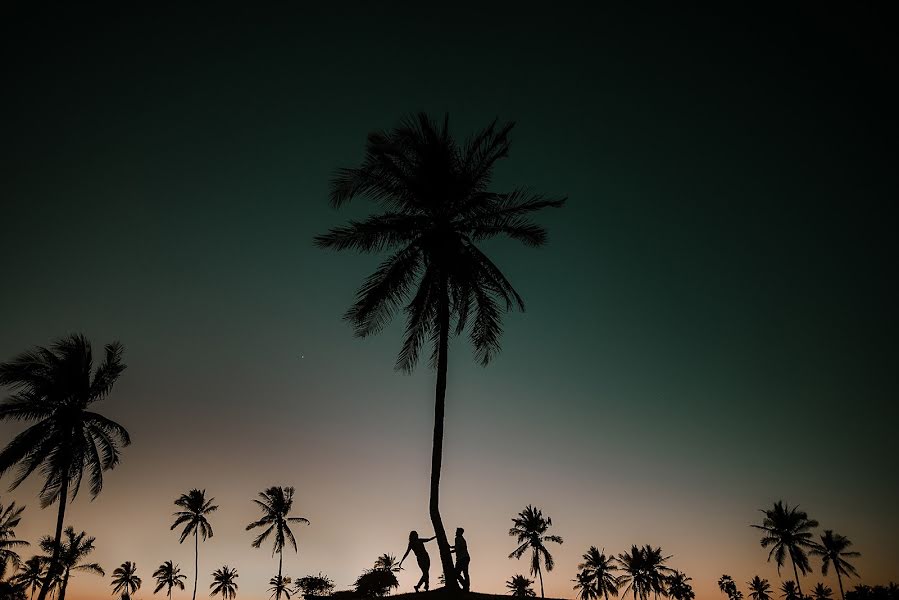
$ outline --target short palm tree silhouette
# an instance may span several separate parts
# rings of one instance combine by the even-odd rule
[[[121,593],[123,599],[131,597],[142,585],[142,580],[136,573],[136,563],[127,561],[113,571],[111,584],[113,587],[113,594]]]
[[[830,600],[833,594],[833,590],[829,587],[820,582],[815,585],[812,591],[812,596],[813,600]]]
[[[779,574],[787,555],[790,557],[794,572],[795,580],[799,596],[803,596],[799,577],[799,573],[807,574],[811,570],[806,550],[815,549],[815,544],[812,540],[811,530],[818,526],[818,522],[808,518],[808,515],[797,506],[792,507],[778,500],[771,509],[761,509],[765,516],[761,525],[751,525],[765,532],[760,541],[761,547],[766,548],[771,547],[768,557],[768,561],[774,558]]]
[[[506,587],[512,597],[535,597],[536,593],[532,588],[533,581],[520,574],[516,574],[511,579],[506,582]]]
[[[35,592],[41,584],[45,575],[45,571],[44,566],[46,561],[40,556],[33,556],[24,562],[22,568],[14,578],[15,582],[26,589],[30,589],[30,598],[33,599]]]
[[[771,593],[772,589],[768,580],[767,579],[763,579],[756,575],[747,583],[749,591],[749,595],[752,600],[771,600]]]
[[[222,568],[216,570],[212,573],[213,581],[210,585],[211,591],[211,595],[214,596],[218,594],[222,595],[223,600],[234,600],[237,594],[238,586],[235,580],[238,576],[237,570],[224,565]]]
[[[694,600],[695,594],[692,587],[689,582],[693,580],[681,571],[675,571],[670,575],[666,579],[667,591],[667,595],[675,600]]]
[[[787,580],[781,584],[781,598],[784,600],[804,600],[802,593],[798,591],[798,587],[795,581]]]
[[[671,556],[663,556],[660,548],[654,548],[650,545],[640,547],[633,545],[630,551],[619,554],[616,559],[622,572],[619,581],[624,588],[624,594],[631,592],[635,600],[646,600],[651,593],[664,595],[666,578],[675,571],[664,564]]]
[[[606,556],[604,552],[592,545],[583,556],[583,562],[578,565],[580,571],[575,582],[575,586],[583,600],[590,600],[594,598],[602,598],[608,600],[610,595],[617,596],[620,585],[618,577],[615,573],[617,569],[617,563],[613,556]]]
[[[269,583],[271,586],[268,591],[272,592],[270,598],[281,598],[282,596],[287,600],[289,600],[291,596],[290,586],[291,582],[291,577],[285,577],[280,574],[270,579]]]
[[[107,396],[125,367],[122,361],[123,346],[117,342],[105,346],[105,355],[102,363],[94,370],[91,343],[82,335],[73,335],[59,340],[49,347],[38,347],[0,365],[0,386],[10,387],[14,393],[0,403],[0,420],[37,421],[13,439],[0,453],[0,477],[15,466],[20,466],[10,488],[15,489],[32,473],[39,470],[45,479],[39,494],[42,509],[59,502],[53,550],[38,600],[44,600],[61,571],[59,562],[66,506],[78,493],[83,476],[88,475],[91,496],[96,497],[102,489],[104,471],[114,468],[119,462],[121,448],[130,444],[130,437],[124,427],[93,411],[91,405]]]
[[[821,543],[811,550],[809,554],[821,557],[822,561],[822,574],[827,575],[830,565],[832,565],[837,575],[841,598],[845,600],[845,596],[842,581],[843,574],[849,577],[858,576],[856,568],[845,559],[862,556],[859,552],[847,550],[853,544],[849,539],[830,530],[826,530],[821,536]]]
[[[68,582],[73,574],[79,572],[87,572],[102,576],[106,575],[100,564],[82,561],[94,551],[95,538],[87,536],[85,532],[76,533],[73,527],[69,526],[65,530],[58,559],[61,570],[60,574],[61,578],[59,588],[58,600],[65,600]],[[40,546],[43,551],[51,555],[56,547],[55,539],[45,535],[40,542]],[[48,562],[52,561],[51,557]]]
[[[531,563],[530,568],[531,574],[539,577],[541,592],[541,597],[545,597],[544,590],[541,560],[548,572],[554,569],[554,559],[545,544],[549,542],[563,544],[562,538],[556,535],[545,535],[552,523],[552,519],[544,516],[541,510],[529,505],[513,519],[513,526],[509,531],[509,536],[516,537],[519,545],[508,557],[511,558],[520,559],[522,555],[530,549],[531,553]]]
[[[279,559],[278,577],[271,580],[276,597],[280,600],[283,587],[282,568],[284,547],[289,540],[296,553],[298,550],[296,540],[294,535],[290,528],[290,523],[298,523],[309,524],[309,520],[302,517],[293,517],[289,515],[292,508],[295,489],[291,487],[272,486],[259,494],[259,499],[253,500],[261,510],[263,514],[262,518],[247,525],[246,531],[256,528],[265,528],[252,543],[253,547],[258,548],[270,535],[274,534],[273,543],[273,555],[277,552]]]
[[[21,521],[21,516],[25,507],[17,507],[15,502],[12,502],[4,508],[0,502],[0,580],[3,579],[7,569],[10,565],[14,568],[18,568],[21,564],[21,558],[14,548],[24,547],[30,544],[26,541],[16,539],[16,534],[15,529]]]
[[[729,600],[736,600],[739,593],[741,598],[742,596],[738,590],[735,582],[730,575],[724,574],[719,578],[718,583],[719,589],[725,594],[726,594]]]
[[[206,516],[217,510],[218,506],[212,504],[215,498],[206,499],[205,490],[193,489],[175,500],[174,504],[182,509],[174,513],[176,520],[169,529],[173,530],[181,525],[185,525],[180,536],[179,543],[183,543],[189,535],[193,535],[195,542],[195,579],[193,593],[193,600],[196,600],[196,595],[198,575],[198,549],[199,535],[205,540],[213,535],[213,530]]]
[[[172,600],[172,589],[176,587],[184,591],[185,587],[186,576],[181,573],[179,567],[171,561],[165,561],[154,571],[153,576],[156,580],[156,586],[153,593],[155,594],[166,587],[169,600]]]
[[[524,309],[523,300],[496,265],[477,247],[477,243],[494,237],[508,237],[534,247],[545,244],[546,230],[530,220],[531,215],[545,208],[562,206],[565,200],[548,198],[520,189],[507,193],[488,192],[495,163],[509,154],[511,123],[499,126],[496,121],[460,145],[449,132],[448,115],[440,125],[423,113],[405,120],[391,131],[370,133],[361,166],[338,170],[331,183],[330,203],[338,208],[357,197],[368,198],[383,212],[332,230],[314,239],[318,247],[368,253],[393,252],[364,282],[345,318],[353,324],[357,336],[364,337],[379,332],[401,307],[406,315],[406,333],[395,367],[408,373],[413,370],[424,346],[431,345],[431,366],[437,370],[429,506],[445,580],[458,587],[450,547],[439,511],[439,486],[442,457],[449,337],[468,332],[477,360],[486,366],[500,348],[502,310]]]
[[[377,558],[374,564],[374,570],[384,570],[396,573],[400,571],[399,563],[395,555],[385,553]]]

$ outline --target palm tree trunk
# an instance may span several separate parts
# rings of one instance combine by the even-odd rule
[[[279,567],[277,584],[276,591],[276,600],[280,600],[280,596],[282,584],[282,572],[283,554],[283,550],[279,552]]]
[[[65,598],[70,571],[66,569],[64,577],[61,586],[60,592],[57,600],[65,600]]]
[[[538,562],[538,569],[537,569],[540,582],[541,594],[541,598],[545,598],[544,591],[544,587],[542,573],[542,569],[540,569],[539,564]]]
[[[838,578],[838,582],[841,594],[841,596],[842,600],[845,600],[845,596],[842,584],[841,576],[840,571],[839,569],[835,568],[836,573]]]
[[[196,600],[196,595],[198,575],[198,533],[197,529],[194,530],[195,544],[195,582],[193,590],[193,600]]]
[[[454,575],[455,571],[448,541],[439,510],[439,487],[441,470],[444,427],[445,399],[448,361],[449,311],[449,302],[447,284],[447,277],[444,273],[441,277],[438,313],[438,357],[434,424],[430,486],[429,512],[436,538],[445,580],[445,588],[458,589],[459,585]]]
[[[56,529],[55,534],[55,541],[49,567],[39,594],[38,600],[45,600],[50,588],[56,573],[61,551],[61,543],[69,483],[67,476],[62,479],[58,500],[59,505]]]
[[[801,585],[799,581],[799,577],[798,572],[795,561],[791,555],[791,562],[794,570],[794,574],[800,599],[805,599],[801,589]]]

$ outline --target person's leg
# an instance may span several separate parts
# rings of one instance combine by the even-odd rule
[[[470,591],[470,582],[469,567],[470,561],[466,560],[462,564],[459,569],[459,576],[460,582],[464,591]],[[462,578],[464,574],[464,579]]]

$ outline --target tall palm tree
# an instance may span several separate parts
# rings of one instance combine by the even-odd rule
[[[183,543],[188,536],[192,534],[195,540],[195,579],[193,593],[193,600],[196,600],[196,594],[198,575],[198,548],[199,536],[202,535],[203,540],[213,536],[213,530],[207,519],[208,515],[217,510],[218,506],[212,504],[215,498],[206,499],[205,490],[191,489],[188,493],[180,495],[173,503],[182,509],[174,513],[176,519],[169,530],[173,530],[183,524],[184,528],[181,533],[179,543]]]
[[[114,468],[119,462],[121,448],[130,445],[129,433],[119,424],[91,410],[91,405],[107,396],[125,367],[122,361],[123,346],[118,341],[105,346],[104,361],[94,370],[91,344],[83,335],[77,334],[59,340],[49,347],[38,347],[0,365],[0,386],[8,386],[14,392],[0,404],[0,420],[37,421],[13,439],[0,453],[0,477],[15,466],[20,466],[10,489],[14,489],[38,469],[45,479],[40,492],[40,504],[43,509],[58,501],[58,510],[53,553],[37,600],[44,600],[61,569],[59,563],[66,506],[78,493],[83,476],[89,475],[91,496],[96,497],[103,487],[103,471]]]
[[[113,587],[113,594],[121,593],[123,599],[128,598],[138,590],[142,584],[142,580],[136,573],[136,563],[127,560],[113,571],[113,577],[111,583]]]
[[[565,199],[551,199],[520,189],[507,193],[488,192],[495,163],[509,154],[511,123],[500,125],[495,121],[461,145],[449,132],[448,115],[440,125],[423,113],[405,120],[391,131],[370,133],[360,167],[339,169],[331,182],[330,203],[337,209],[358,196],[375,202],[380,212],[362,221],[352,221],[315,238],[318,247],[372,253],[387,251],[392,253],[360,287],[354,304],[345,315],[360,338],[379,332],[401,306],[406,314],[406,334],[395,366],[401,371],[412,372],[426,343],[432,345],[430,365],[437,370],[429,507],[445,578],[457,586],[450,547],[439,511],[439,487],[442,456],[449,336],[463,334],[472,315],[469,337],[477,360],[486,366],[500,348],[502,307],[524,309],[523,301],[501,271],[475,244],[488,239],[505,236],[535,247],[546,243],[546,230],[529,219],[532,214],[547,207],[561,207]]]
[[[667,577],[667,595],[675,600],[694,600],[695,594],[692,587],[689,582],[693,580],[681,571],[675,571]]]
[[[644,566],[649,584],[649,590],[653,592],[656,598],[660,595],[665,595],[667,577],[675,572],[664,563],[672,556],[663,556],[661,548],[655,548],[647,544],[642,548]],[[742,594],[739,594],[739,598],[742,598]]]
[[[829,567],[832,564],[837,576],[842,600],[846,600],[842,582],[842,575],[849,577],[858,576],[856,568],[845,559],[850,558],[861,557],[860,552],[846,550],[853,544],[849,539],[828,529],[821,536],[821,543],[810,551],[811,555],[822,557],[822,574],[827,575]]]
[[[83,562],[83,560],[94,551],[95,538],[87,536],[85,532],[76,533],[73,527],[67,526],[64,532],[64,537],[58,559],[61,570],[61,581],[59,588],[58,600],[65,600],[68,582],[74,572],[88,572],[105,577],[105,572],[99,564]],[[41,549],[51,555],[49,562],[52,568],[52,553],[56,547],[55,540],[49,536],[45,536],[40,542]]]
[[[153,593],[155,594],[164,588],[167,588],[167,593],[169,600],[172,600],[172,591],[175,586],[184,591],[186,576],[181,573],[179,567],[171,561],[164,561],[153,574],[157,584]]]
[[[21,516],[25,508],[24,506],[17,507],[15,502],[11,502],[5,509],[0,503],[0,580],[4,576],[7,568],[10,564],[14,567],[19,567],[21,563],[21,558],[13,548],[30,545],[27,541],[16,539],[16,534],[15,529],[19,524],[21,520]]]
[[[532,551],[531,558],[531,574],[539,576],[541,591],[541,598],[545,597],[541,564],[541,557],[547,571],[552,571],[554,567],[554,560],[546,546],[546,542],[563,543],[562,537],[554,535],[545,535],[552,522],[551,517],[544,517],[542,511],[538,508],[529,505],[513,519],[513,526],[509,531],[509,536],[516,537],[519,545],[508,557],[518,559],[529,549]]]
[[[768,580],[767,579],[763,579],[756,575],[747,583],[749,591],[749,595],[752,600],[771,600],[771,593],[772,589]]]
[[[613,556],[606,556],[603,551],[598,550],[595,546],[591,546],[583,556],[583,562],[577,566],[581,571],[577,577],[575,589],[580,589],[582,594],[588,594],[583,585],[589,586],[592,590],[594,597],[608,600],[610,595],[617,596],[620,585],[619,578],[614,574],[617,569],[617,565]],[[591,600],[588,596],[583,600]]]
[[[232,600],[236,597],[238,586],[235,579],[239,576],[236,569],[229,568],[228,566],[224,566],[216,570],[212,573],[213,581],[210,585],[212,597],[220,593],[224,600]]]
[[[798,587],[795,581],[787,580],[781,584],[781,597],[785,600],[805,600],[800,591],[798,591]]]
[[[771,509],[760,509],[765,516],[761,525],[751,525],[755,528],[765,531],[759,543],[764,548],[771,547],[768,557],[768,562],[774,557],[779,574],[787,554],[789,554],[794,572],[795,580],[799,596],[803,596],[799,575],[799,571],[806,575],[811,570],[806,550],[815,548],[815,544],[812,539],[812,529],[818,526],[818,521],[809,518],[806,512],[799,510],[798,506],[790,507],[782,501],[777,501]]]
[[[22,570],[14,577],[15,581],[27,589],[30,589],[30,598],[33,599],[35,592],[42,583],[45,573],[44,565],[46,561],[40,556],[34,556],[24,562]]]
[[[533,581],[520,574],[516,574],[511,579],[506,582],[506,587],[512,597],[535,597],[536,593],[532,588]]]
[[[282,566],[283,562],[283,549],[287,541],[291,543],[295,551],[298,551],[295,537],[290,528],[290,523],[300,523],[309,524],[309,520],[305,518],[288,516],[292,508],[295,489],[291,486],[285,487],[273,486],[258,494],[261,499],[253,500],[261,510],[263,514],[262,518],[247,525],[246,531],[260,527],[265,528],[252,543],[253,547],[258,548],[274,532],[273,557],[276,552],[279,557],[279,569],[277,579],[272,579],[273,590],[279,600],[283,590]]]
[[[291,581],[291,577],[285,577],[280,574],[270,579],[269,583],[271,586],[268,591],[272,592],[270,597],[275,598],[279,598],[282,596],[287,600],[289,600],[291,595],[290,585]]]
[[[815,586],[812,591],[812,596],[813,600],[830,600],[833,594],[833,592],[831,588],[819,582]]]

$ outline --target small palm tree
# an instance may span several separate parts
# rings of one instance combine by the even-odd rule
[[[155,594],[164,588],[167,588],[167,593],[169,600],[172,600],[172,591],[174,587],[178,587],[181,591],[185,589],[185,584],[186,576],[181,574],[179,566],[170,561],[164,561],[153,574],[157,584],[153,593]]]
[[[0,579],[2,579],[9,565],[18,568],[21,564],[21,559],[18,553],[13,550],[13,548],[22,547],[30,544],[26,541],[16,539],[15,528],[19,525],[25,506],[17,507],[15,502],[11,502],[5,509],[0,503]]]
[[[768,557],[768,562],[774,557],[779,574],[788,553],[792,564],[799,597],[803,596],[799,577],[799,573],[807,574],[811,570],[806,550],[815,548],[815,544],[812,540],[811,529],[818,527],[818,522],[808,517],[806,512],[799,510],[798,506],[791,507],[779,500],[769,509],[761,509],[765,516],[761,525],[752,525],[752,527],[763,530],[764,534],[760,541],[762,548],[771,547]]]
[[[805,600],[798,590],[798,587],[795,581],[787,580],[782,583],[781,588],[781,597],[785,600]]]
[[[718,583],[719,589],[726,594],[729,600],[734,600],[738,590],[734,581],[730,575],[724,574],[719,578]]]
[[[193,600],[196,600],[196,594],[198,575],[198,548],[199,536],[202,535],[203,540],[213,536],[213,531],[206,517],[219,507],[212,504],[214,498],[206,499],[205,490],[193,489],[175,500],[175,505],[183,509],[174,513],[176,520],[169,529],[173,530],[183,524],[184,528],[181,533],[179,543],[183,543],[188,536],[192,534],[195,540],[195,578],[193,594]]]
[[[45,561],[43,557],[39,556],[34,556],[24,562],[22,569],[15,577],[16,582],[28,589],[30,588],[30,598],[33,599],[35,592],[41,584],[45,575],[45,571],[44,567]]]
[[[749,591],[749,595],[752,600],[771,600],[771,593],[772,589],[768,580],[767,579],[763,579],[756,575],[747,583]]]
[[[693,580],[681,571],[675,571],[667,577],[667,595],[675,600],[694,600],[695,594],[692,587],[689,582]]]
[[[121,448],[130,444],[128,432],[119,424],[91,410],[91,405],[107,396],[125,367],[121,360],[124,347],[117,342],[107,345],[103,362],[94,370],[91,343],[82,335],[73,335],[56,341],[50,348],[38,347],[0,365],[0,386],[8,386],[14,392],[0,404],[0,421],[8,420],[36,422],[12,440],[0,453],[0,476],[18,464],[19,469],[10,489],[14,489],[37,470],[45,477],[40,493],[40,504],[43,509],[58,501],[58,510],[53,553],[37,600],[44,600],[62,569],[59,560],[61,550],[66,504],[77,496],[84,473],[89,475],[91,497],[96,497],[102,489],[104,471],[114,468],[119,462]]]
[[[547,571],[552,571],[554,567],[553,557],[546,547],[546,542],[563,543],[562,537],[554,535],[545,535],[552,522],[551,517],[544,517],[542,511],[532,505],[528,506],[513,518],[513,526],[509,531],[509,536],[516,537],[519,545],[508,557],[518,559],[529,549],[532,551],[530,573],[539,577],[541,589],[541,597],[545,597],[541,564],[541,559]]]
[[[622,573],[618,581],[625,586],[624,593],[632,592],[634,599],[646,600],[650,593],[665,595],[667,578],[676,572],[664,564],[672,556],[663,556],[661,548],[655,548],[647,544],[641,548],[633,544],[631,551],[618,554],[617,560]]]
[[[825,530],[819,545],[811,550],[810,554],[822,557],[822,574],[827,575],[829,567],[832,564],[837,576],[842,600],[846,600],[842,582],[842,576],[852,577],[859,576],[854,566],[845,559],[862,556],[859,552],[846,550],[853,544],[850,540],[844,536],[835,533],[831,530]]]
[[[395,573],[399,573],[400,569],[397,559],[395,555],[385,553],[377,558],[374,564],[374,570],[386,570]]]
[[[232,600],[236,597],[238,586],[235,580],[238,576],[237,570],[229,568],[228,566],[224,566],[216,570],[212,573],[213,581],[210,585],[212,597],[220,593],[224,600]]]
[[[535,597],[536,593],[532,588],[533,581],[520,574],[516,574],[511,579],[506,582],[506,587],[512,597]]]
[[[113,571],[113,577],[111,583],[113,587],[113,595],[121,593],[123,599],[129,598],[133,594],[141,587],[142,581],[140,577],[136,575],[136,562],[127,561]]]
[[[405,302],[406,334],[396,365],[397,369],[412,372],[424,347],[432,345],[431,364],[436,370],[435,413],[432,450],[429,509],[445,578],[454,589],[457,585],[450,547],[439,511],[439,486],[442,461],[449,339],[468,331],[477,361],[486,366],[500,349],[502,311],[525,308],[522,299],[498,267],[476,246],[479,242],[504,236],[536,248],[546,243],[546,231],[529,218],[544,208],[561,207],[565,200],[548,198],[520,189],[507,193],[488,192],[496,162],[508,155],[512,122],[498,127],[496,121],[460,145],[450,133],[448,115],[440,125],[424,113],[406,119],[392,131],[370,133],[362,165],[338,170],[331,183],[330,202],[337,209],[355,198],[366,198],[378,205],[382,213],[332,229],[314,240],[322,248],[370,253],[393,252],[363,284],[346,316],[360,338],[380,332]]]
[[[285,577],[279,574],[271,579],[269,583],[271,586],[268,591],[272,592],[270,598],[279,598],[283,596],[286,600],[290,600],[291,594],[290,585],[291,581],[291,577]]]
[[[246,530],[262,527],[263,531],[252,543],[253,547],[258,548],[274,532],[273,557],[276,552],[279,557],[279,569],[277,578],[272,579],[276,597],[280,600],[283,581],[282,575],[283,551],[285,545],[289,540],[296,553],[298,550],[296,540],[290,528],[290,523],[300,523],[309,524],[308,519],[301,517],[290,517],[295,489],[290,487],[273,486],[258,494],[261,499],[253,499],[263,513],[262,518],[246,526]]]
[[[105,571],[96,563],[86,563],[82,561],[95,550],[95,537],[88,537],[84,531],[76,534],[74,528],[70,526],[65,529],[63,541],[58,559],[61,570],[61,579],[59,590],[58,600],[65,600],[68,582],[74,572],[88,572],[105,577]],[[54,539],[46,535],[40,542],[41,549],[51,555],[49,561],[52,566],[52,555],[56,545]]]
[[[578,565],[580,572],[577,577],[575,588],[579,590],[584,600],[589,600],[593,597],[608,600],[610,595],[617,596],[620,585],[619,578],[614,574],[617,569],[617,565],[613,556],[606,556],[603,551],[598,550],[595,546],[591,546],[583,556],[583,563]],[[590,591],[586,590],[585,585],[589,587]]]
[[[815,600],[830,600],[833,594],[833,592],[831,588],[819,582],[815,586],[812,591],[812,598]]]

